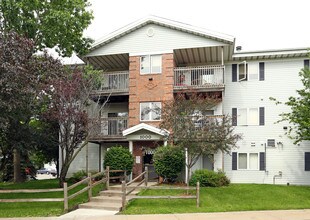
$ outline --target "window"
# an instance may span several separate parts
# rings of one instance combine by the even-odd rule
[[[144,103],[140,103],[140,120],[143,121],[156,121],[161,120],[161,102],[146,102]]]
[[[258,157],[258,153],[250,153],[249,156],[249,169],[252,170],[258,170],[258,161],[259,163]]]
[[[141,56],[140,63],[140,73],[143,74],[150,74],[161,73],[162,69],[162,56],[160,55],[148,55],[144,56]]]
[[[238,156],[238,169],[242,170],[243,169],[254,170],[258,170],[259,168],[259,158],[258,153],[239,153]]]
[[[264,108],[265,107],[262,107],[258,108],[247,108],[233,109],[233,115],[232,115],[234,122],[233,124],[234,126],[239,125],[264,125],[264,119],[265,121],[264,113],[265,115]]]
[[[239,153],[238,156],[238,169],[247,169],[247,154],[245,153]]]
[[[248,65],[246,61],[242,61],[244,62],[238,64],[238,81],[243,81],[247,80],[248,70]]]
[[[255,62],[248,63],[245,61],[242,62],[237,64],[232,64],[232,82],[251,81],[264,81],[265,77],[265,67],[264,62],[255,63]]]

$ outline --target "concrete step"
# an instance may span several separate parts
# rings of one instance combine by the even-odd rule
[[[93,197],[91,198],[91,202],[104,203],[112,203],[121,204],[122,200],[122,198],[118,196],[117,197],[109,196],[95,196],[97,197]]]
[[[120,197],[121,199],[122,193],[121,191],[111,190],[104,190],[106,191],[102,191],[98,194],[101,196],[116,197]],[[140,192],[140,190],[135,190],[130,194],[133,195],[134,195]]]
[[[82,204],[81,205],[80,203],[79,208],[90,209],[100,209],[112,211],[120,211],[121,207],[121,204],[111,203],[105,203],[103,204],[95,202],[90,202]]]

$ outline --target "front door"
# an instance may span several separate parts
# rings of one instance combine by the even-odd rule
[[[155,169],[153,161],[153,152],[144,151],[146,152],[145,153],[143,157],[143,159],[144,167],[148,167],[148,173],[149,171],[148,177],[148,181],[156,181],[158,180],[158,176],[155,170]]]

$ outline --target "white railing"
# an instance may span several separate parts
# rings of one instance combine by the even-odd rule
[[[127,125],[128,118],[126,117],[111,117],[107,118],[103,118],[93,119],[90,125],[90,138],[93,139],[109,138],[114,137],[122,137],[122,131],[128,128],[128,123]]]
[[[101,92],[128,92],[129,90],[129,71],[120,71],[118,72],[108,72],[103,74],[102,77],[102,85],[100,89],[98,90]]]
[[[174,68],[174,88],[176,89],[189,88],[223,88],[224,86],[224,66],[220,65],[214,65],[210,66],[206,66],[188,67],[180,67]]]

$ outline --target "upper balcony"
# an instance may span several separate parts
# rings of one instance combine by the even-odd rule
[[[222,65],[211,65],[209,66],[184,67],[174,68],[174,90],[175,92],[183,90],[193,89],[201,91],[220,91],[224,90],[224,73],[225,67]]]

